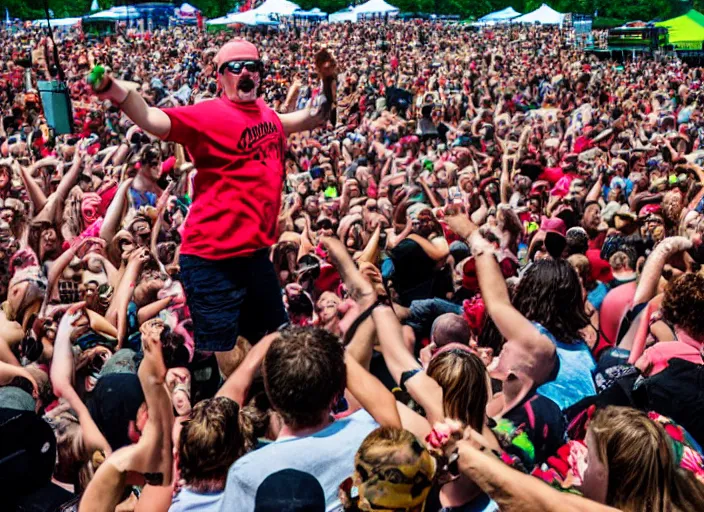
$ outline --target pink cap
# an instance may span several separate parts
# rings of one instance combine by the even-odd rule
[[[640,209],[639,213],[639,217],[643,218],[648,216],[651,214],[659,214],[661,209],[661,208],[660,204],[647,204]]]
[[[566,233],[566,226],[563,220],[557,217],[550,217],[552,218],[543,217],[540,227],[541,231],[548,233],[552,232],[565,237]]]
[[[216,64],[220,66],[225,63],[233,61],[254,60],[259,60],[259,53],[255,45],[241,38],[237,38],[230,41],[223,45],[216,55],[215,60]]]

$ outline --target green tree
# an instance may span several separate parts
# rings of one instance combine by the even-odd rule
[[[297,2],[300,5],[302,9],[309,10],[316,7],[327,13],[333,13],[345,8],[349,5],[355,3],[351,0],[304,0]]]
[[[183,0],[187,1],[202,11],[205,17],[212,18],[222,16],[232,11],[235,6],[238,2],[235,0]],[[177,0],[178,5],[180,5]]]
[[[404,12],[422,12],[442,14],[457,14],[462,17],[479,16],[510,6],[523,13],[537,9],[544,1],[560,12],[569,12],[592,14],[598,9],[599,16],[633,20],[637,19],[648,21],[656,18],[665,19],[682,14],[692,7],[704,12],[704,0],[530,0],[387,0]],[[0,7],[8,7],[11,16],[23,19],[35,19],[44,17],[44,0],[0,0]],[[46,0],[55,17],[78,16],[87,14],[92,0]],[[231,11],[238,0],[191,0],[192,4],[201,9],[207,17],[221,16]],[[297,2],[303,9],[319,8],[325,12],[331,13],[365,0],[301,0]],[[148,0],[99,0],[100,9],[118,5],[140,3]],[[0,8],[0,15],[4,15],[4,10]],[[176,5],[183,0],[175,0]]]

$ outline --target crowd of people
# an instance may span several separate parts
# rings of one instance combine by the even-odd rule
[[[568,29],[516,25],[481,29],[433,22],[370,20],[352,24],[288,27],[282,31],[204,32],[185,27],[91,38],[76,30],[53,35],[20,27],[0,30],[0,487],[7,510],[80,511],[561,511],[692,512],[704,505],[704,272],[704,114],[703,71],[667,54],[621,62],[597,59],[572,46]],[[74,133],[58,135],[48,125],[37,82],[57,76],[60,67],[72,98]]]

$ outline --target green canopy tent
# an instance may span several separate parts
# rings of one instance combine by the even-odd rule
[[[669,43],[673,45],[676,50],[702,50],[704,41],[704,14],[692,9],[684,15],[668,20],[656,23],[656,26],[667,28],[669,35]]]

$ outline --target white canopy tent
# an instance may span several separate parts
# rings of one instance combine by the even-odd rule
[[[180,7],[175,9],[175,14],[182,18],[195,18],[197,14],[200,10],[188,3],[183,3]]]
[[[72,18],[52,19],[50,21],[52,27],[66,27],[75,25],[81,22],[81,17],[70,17]],[[32,21],[32,25],[36,27],[47,27],[47,19],[39,19]]]
[[[178,10],[182,13],[187,14],[195,14],[198,10],[198,9],[190,4],[186,3],[183,3]]]
[[[357,22],[357,14],[355,13],[353,8],[349,7],[329,15],[328,20],[331,23]]]
[[[505,9],[488,14],[482,17],[477,20],[477,24],[494,24],[498,23],[507,22],[522,15],[510,6]]]
[[[367,2],[353,8],[354,12],[359,16],[381,14],[395,14],[399,12],[399,9],[389,4],[384,0],[368,0]]]
[[[347,22],[357,22],[360,16],[366,16],[388,14],[393,15],[398,14],[399,9],[389,4],[384,0],[369,0],[363,4],[354,7],[350,7],[329,15],[329,21],[332,23]]]
[[[556,11],[547,5],[543,3],[539,8],[529,13],[527,13],[512,20],[513,23],[538,23],[548,25],[562,25],[565,15]]]
[[[119,6],[93,14],[87,17],[92,20],[119,21],[140,18],[139,12],[133,6]]]
[[[278,25],[277,21],[272,20],[268,14],[257,13],[256,10],[247,10],[249,11],[232,13],[225,16],[206,21],[206,24],[211,25],[225,25],[242,24],[254,26],[261,25]]]
[[[282,16],[291,16],[296,11],[301,10],[300,6],[288,0],[266,0],[264,3],[255,9],[253,11],[259,14],[274,14]]]

